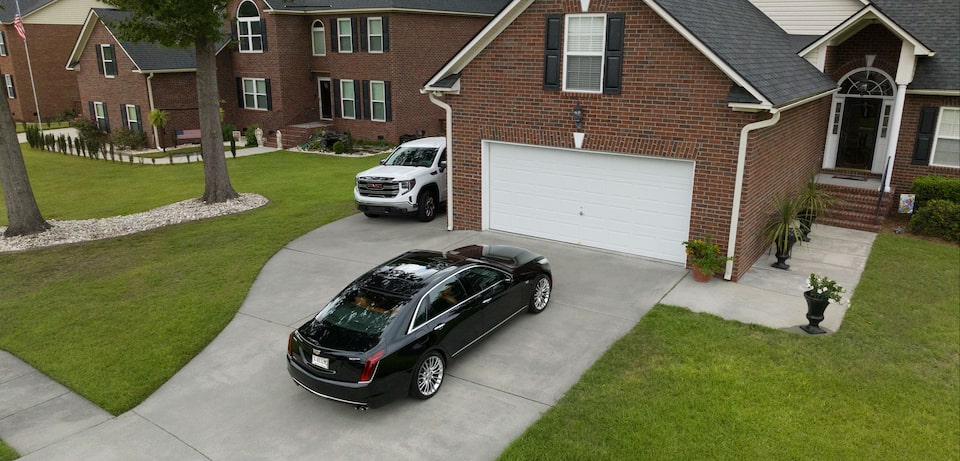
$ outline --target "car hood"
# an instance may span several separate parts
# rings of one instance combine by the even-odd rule
[[[413,179],[427,170],[423,167],[399,166],[392,166],[382,165],[364,171],[356,175],[357,178],[386,178],[394,180],[404,180]]]

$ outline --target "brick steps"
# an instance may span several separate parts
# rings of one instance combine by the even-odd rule
[[[836,201],[827,212],[825,216],[818,218],[817,223],[839,227],[874,232],[880,231],[889,212],[895,204],[895,194],[892,192],[884,194],[878,210],[879,191],[870,189],[826,184],[819,184],[819,188],[834,197]]]

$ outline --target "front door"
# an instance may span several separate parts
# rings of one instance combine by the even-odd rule
[[[870,170],[873,162],[873,158],[877,140],[877,134],[883,100],[872,98],[859,98],[847,97],[845,102],[843,111],[840,138],[837,154],[836,167],[866,170]]]
[[[332,85],[331,79],[323,78],[318,78],[319,93],[318,91],[321,119],[329,120],[333,118],[332,107],[333,102],[331,85]]]

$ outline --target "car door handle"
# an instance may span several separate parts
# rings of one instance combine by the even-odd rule
[[[438,331],[445,327],[445,323],[441,323],[434,327],[433,331]]]
[[[483,299],[482,304],[489,304],[492,300],[494,298],[488,298],[484,300]]]

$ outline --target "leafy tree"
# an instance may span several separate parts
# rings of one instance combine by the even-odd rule
[[[118,35],[123,39],[138,42],[151,42],[172,48],[196,48],[196,73],[201,139],[204,155],[205,190],[202,199],[208,203],[222,202],[239,196],[230,183],[226,165],[219,113],[219,99],[216,63],[216,44],[223,38],[224,12],[228,0],[104,0],[104,2],[131,13],[131,16],[117,24]]]
[[[8,225],[3,235],[8,237],[33,234],[49,229],[50,225],[45,221],[41,214],[30,184],[16,132],[16,126],[11,113],[5,87],[0,93],[0,184],[3,194],[7,211]]]

